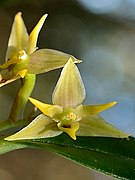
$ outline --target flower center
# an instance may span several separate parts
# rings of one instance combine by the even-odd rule
[[[62,120],[67,121],[75,121],[77,118],[76,114],[72,112],[70,112],[65,114],[64,114],[62,118]]]
[[[25,60],[27,56],[26,52],[23,50],[19,52],[18,53],[18,59],[23,60]]]

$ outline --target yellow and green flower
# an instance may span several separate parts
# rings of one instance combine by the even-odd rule
[[[40,31],[42,27],[47,16],[47,14],[46,14],[42,17],[29,35],[28,34],[26,27],[23,20],[20,12],[16,14],[12,27],[11,33],[9,39],[5,62],[4,64],[0,66],[0,87],[1,87],[15,80],[20,78],[24,78],[26,74],[38,74],[46,72],[55,69],[59,68],[64,66],[64,65],[68,60],[70,57],[75,62],[81,62],[75,58],[71,55],[55,50],[49,49],[41,49],[37,50],[37,42],[39,34]]]
[[[12,141],[13,140],[30,139],[45,138],[58,136],[64,132],[68,134],[72,139],[76,140],[76,136],[101,136],[108,137],[125,138],[129,136],[129,135],[119,130],[110,124],[104,121],[98,114],[103,111],[115,105],[117,102],[111,102],[106,104],[96,105],[82,105],[86,95],[85,90],[79,71],[77,67],[70,58],[64,67],[62,71],[59,79],[52,96],[52,100],[53,104],[46,104],[30,97],[29,100],[43,113],[38,116],[27,126],[17,133],[6,138],[6,140]]]

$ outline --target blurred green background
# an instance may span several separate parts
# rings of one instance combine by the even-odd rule
[[[95,104],[106,103],[110,101],[118,101],[118,105],[101,114],[107,121],[113,124],[122,130],[135,136],[135,0],[109,0],[36,0],[2,0],[0,4],[0,63],[3,64],[8,40],[14,16],[17,12],[21,11],[23,14],[23,18],[30,33],[41,16],[45,13],[49,14],[45,24],[42,29],[39,37],[38,46],[40,48],[50,48],[60,50],[73,55],[78,58],[83,60],[83,63],[78,65],[87,91],[87,97],[85,101],[86,104]],[[60,158],[47,152],[44,152],[32,150],[20,150],[0,157],[0,179],[30,180],[33,179],[41,180],[45,179],[50,180],[57,179],[62,180],[71,179],[76,180],[89,179],[112,179],[74,164],[62,158]],[[60,70],[56,70],[45,74],[38,75],[36,86],[32,95],[34,97],[45,102],[51,102],[51,95],[59,76]],[[15,82],[0,89],[0,119],[2,120],[8,116],[15,94],[19,86],[19,82]],[[29,103],[26,112],[27,115],[32,107],[30,103]]]

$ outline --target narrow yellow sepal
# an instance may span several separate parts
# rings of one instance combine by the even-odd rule
[[[117,102],[109,102],[111,103],[96,105],[81,105],[76,108],[76,111],[78,115],[83,117],[91,115],[94,115],[99,113],[107,109],[112,107],[113,106],[117,104]]]
[[[79,128],[79,123],[78,122],[74,122],[68,125],[67,123],[67,125],[63,125],[62,122],[59,122],[57,125],[60,130],[68,134],[72,139],[76,140],[76,132]]]
[[[29,99],[31,102],[32,103],[42,112],[44,113],[42,114],[48,115],[46,116],[52,117],[56,115],[57,114],[61,113],[63,110],[60,106],[57,106],[43,103],[37,100],[30,97]]]
[[[20,62],[22,61],[16,58],[13,58],[11,59],[3,64],[4,65],[0,65],[1,70],[2,69],[5,69],[9,67],[10,65],[15,64],[19,62]]]
[[[35,27],[30,34],[28,41],[28,46],[27,53],[29,54],[33,53],[36,49],[36,46],[39,33],[44,23],[46,18],[47,18],[48,14],[46,14],[43,16],[42,17],[39,21],[37,25]]]

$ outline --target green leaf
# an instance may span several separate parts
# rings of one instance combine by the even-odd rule
[[[77,59],[74,56],[64,53],[63,52],[51,49],[41,49],[36,51],[30,55],[30,58],[28,62],[28,73],[33,74],[38,74],[50,71],[64,66],[69,59],[69,58],[73,58],[72,59],[75,63],[79,63],[81,61]]]
[[[35,140],[16,141],[8,142],[9,141],[0,140],[0,154],[4,154],[5,153],[16,149],[27,148],[34,148],[38,149],[47,150],[60,155],[80,164],[89,168],[91,168],[103,173],[122,179],[126,179],[133,180],[135,179],[135,139],[131,137],[127,139],[121,138],[122,139],[114,138],[92,137],[77,137],[76,141],[73,140],[67,135],[63,133],[63,134],[54,138],[39,139]]]

